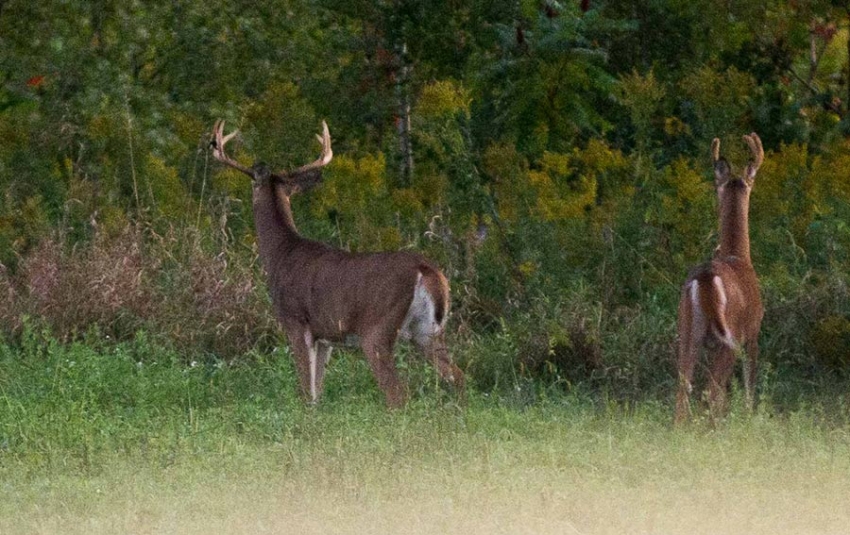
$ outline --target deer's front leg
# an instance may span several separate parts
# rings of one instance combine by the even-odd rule
[[[314,403],[318,400],[319,392],[317,387],[318,367],[318,353],[315,342],[308,326],[295,322],[289,322],[283,326],[292,350],[302,398],[309,403]]]

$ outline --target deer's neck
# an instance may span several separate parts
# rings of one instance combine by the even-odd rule
[[[749,200],[745,195],[722,199],[719,208],[720,214],[720,245],[717,254],[721,256],[734,256],[748,263],[751,263],[748,217]]]
[[[267,271],[271,272],[275,264],[291,249],[293,245],[302,240],[296,228],[292,214],[290,201],[288,197],[277,192],[274,184],[266,184],[254,191],[253,200],[254,217],[260,256]]]

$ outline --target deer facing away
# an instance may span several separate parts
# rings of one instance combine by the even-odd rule
[[[758,354],[758,337],[764,311],[760,296],[758,278],[751,262],[748,221],[749,201],[757,171],[764,158],[762,143],[756,133],[743,136],[753,156],[741,176],[734,176],[730,165],[720,154],[720,139],[713,139],[712,151],[719,216],[719,245],[710,261],[693,269],[683,285],[678,312],[678,387],[674,422],[680,423],[688,419],[690,412],[689,395],[691,391],[694,372],[701,349],[705,348],[708,355],[707,365],[710,415],[716,417],[725,411],[727,387],[740,351],[745,350],[744,381],[747,408],[751,409],[754,405]]]
[[[260,257],[266,272],[275,313],[291,345],[303,397],[313,404],[321,397],[325,370],[333,345],[357,338],[389,407],[400,407],[407,400],[407,388],[399,379],[393,352],[397,338],[411,339],[433,364],[441,377],[462,393],[464,384],[464,374],[451,360],[444,339],[444,331],[450,304],[448,281],[437,266],[421,255],[409,252],[352,253],[304,238],[297,232],[291,209],[290,196],[315,186],[321,179],[321,168],[332,160],[329,130],[323,121],[323,135],[317,136],[323,147],[317,161],[294,170],[273,173],[261,162],[247,168],[225,154],[224,146],[237,132],[223,135],[224,122],[218,120],[214,128],[213,155],[217,160],[251,177],[253,211]]]

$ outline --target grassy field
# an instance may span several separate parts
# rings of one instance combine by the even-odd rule
[[[850,410],[841,398],[778,412],[765,401],[757,414],[748,417],[737,408],[715,429],[702,420],[678,431],[670,428],[671,409],[666,402],[613,402],[582,395],[541,396],[524,405],[496,395],[472,392],[464,407],[458,407],[434,385],[429,370],[411,366],[414,400],[404,411],[387,412],[361,358],[345,355],[332,363],[326,400],[314,409],[296,401],[290,366],[284,355],[260,357],[239,365],[183,363],[176,355],[148,346],[142,338],[131,344],[100,348],[95,344],[60,345],[30,334],[18,347],[0,346],[0,534],[72,533],[647,533],[846,533],[850,520]]]

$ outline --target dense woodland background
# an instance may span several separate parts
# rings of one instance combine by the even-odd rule
[[[320,187],[297,199],[294,210],[301,233],[352,250],[416,249],[440,262],[451,280],[454,303],[450,329],[454,353],[476,389],[523,401],[574,390],[621,399],[670,399],[673,386],[676,302],[688,267],[709,257],[716,243],[715,201],[708,155],[710,140],[718,136],[734,165],[747,163],[742,134],[757,131],[767,152],[751,201],[752,258],[761,278],[767,311],[762,333],[762,395],[786,404],[827,392],[845,391],[850,370],[850,66],[848,62],[850,7],[839,1],[599,0],[470,0],[112,1],[0,1],[0,326],[11,343],[82,339],[96,346],[141,338],[176,350],[190,362],[250,364],[251,356],[285,346],[274,322],[256,252],[247,179],[214,163],[207,148],[211,126],[218,117],[243,131],[232,152],[246,164],[258,158],[281,168],[301,165],[318,154],[313,135],[327,119],[336,153]]]

